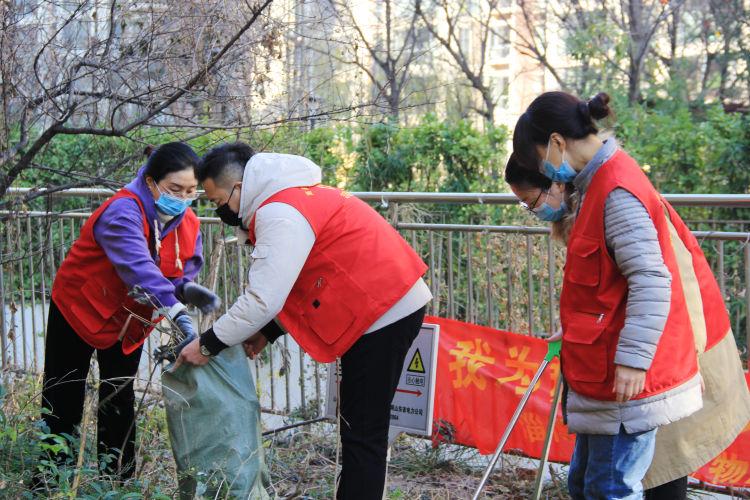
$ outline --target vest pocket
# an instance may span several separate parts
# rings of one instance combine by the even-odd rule
[[[568,251],[565,266],[565,278],[573,283],[586,286],[598,286],[600,279],[600,245],[598,240],[585,236],[578,236],[572,241]]]
[[[123,288],[116,285],[112,286],[111,283],[117,283],[113,277],[95,275],[88,279],[81,288],[81,292],[83,299],[80,304],[74,304],[72,309],[89,328],[92,333],[96,333],[102,330],[107,323],[118,311],[123,306],[122,299],[127,296],[125,290],[118,290],[112,288]]]
[[[356,316],[346,303],[345,291],[351,292],[354,288],[347,285],[348,279],[343,273],[338,272],[330,279],[321,276],[314,281],[311,289],[305,296],[302,303],[302,315],[309,328],[326,344],[331,345],[340,339],[349,329],[355,321]]]
[[[562,355],[565,379],[581,382],[598,383],[606,380],[608,373],[608,352],[607,337],[602,335],[607,327],[608,321],[604,314],[577,311],[569,313],[563,335]]]

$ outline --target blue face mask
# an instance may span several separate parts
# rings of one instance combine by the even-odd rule
[[[549,157],[551,138],[547,146],[547,156],[543,163],[544,175],[554,182],[558,182],[567,183],[572,181],[577,175],[577,173],[565,159],[565,152],[562,153],[562,161],[559,167],[555,167],[549,160]]]
[[[192,201],[191,199],[186,200],[182,199],[168,193],[162,191],[157,187],[160,195],[155,204],[158,210],[168,216],[177,216],[183,213],[191,205]]]
[[[561,220],[567,211],[567,207],[564,201],[563,201],[558,209],[552,208],[549,204],[545,202],[539,207],[533,210],[534,215],[543,221],[550,222],[556,222]]]

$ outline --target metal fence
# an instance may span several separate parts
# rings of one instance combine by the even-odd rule
[[[501,206],[517,220],[525,220],[515,207],[516,199],[510,194],[354,193],[361,198],[377,205],[430,266],[426,278],[434,297],[427,313],[533,335],[545,335],[557,328],[557,307],[565,249],[551,240],[548,228],[526,225],[504,225],[456,223],[455,218],[490,220],[488,207]],[[1,368],[39,373],[43,366],[43,349],[50,292],[55,273],[93,206],[112,192],[105,190],[73,190],[49,196],[46,210],[0,213],[0,281],[2,336],[0,342]],[[253,364],[264,411],[307,419],[319,415],[325,395],[325,369],[303,353],[289,336],[284,336]],[[747,351],[750,303],[747,285],[750,275],[750,233],[744,231],[743,217],[725,221],[717,217],[695,221],[693,226],[708,230],[694,231],[713,267],[727,303],[741,350]],[[227,308],[246,286],[249,249],[233,239],[233,233],[216,218],[201,218],[206,265],[199,280],[206,280],[212,253],[219,273],[217,290]],[[750,207],[750,195],[666,195],[677,207],[702,207],[710,210],[731,207]],[[71,197],[85,201],[86,211],[55,211],[55,203]],[[151,356],[142,356],[142,379],[152,372]],[[470,217],[459,217],[455,209],[466,207],[473,209]],[[151,353],[158,340],[149,339],[145,349]],[[23,194],[24,190],[16,190],[11,194]]]

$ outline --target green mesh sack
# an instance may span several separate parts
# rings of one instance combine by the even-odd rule
[[[264,499],[269,498],[265,488],[271,483],[264,459],[260,430],[260,408],[249,364],[241,346],[234,346],[223,351],[202,367],[183,365],[172,372],[165,371],[162,376],[162,389],[171,444],[177,467],[180,498],[221,498]]]

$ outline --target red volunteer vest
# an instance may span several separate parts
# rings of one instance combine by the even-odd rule
[[[406,294],[427,269],[426,265],[395,229],[367,204],[347,193],[332,187],[318,185],[310,187],[286,189],[272,196],[259,206],[277,202],[289,204],[300,212],[310,224],[316,239],[309,255],[278,317],[284,326],[303,349],[319,362],[329,362],[344,354],[368,328]],[[255,216],[249,224],[249,240],[255,246]]]
[[[614,400],[614,359],[620,332],[624,324],[628,284],[606,247],[603,221],[606,197],[616,188],[626,189],[642,202],[655,225],[664,261],[672,276],[672,288],[670,312],[650,368],[646,375],[645,389],[636,399],[652,396],[681,385],[697,373],[698,368],[692,329],[665,213],[665,205],[671,210],[632,158],[620,150],[597,171],[586,194],[569,239],[560,304],[561,323],[563,328],[562,367],[565,380],[573,390],[585,396],[599,400]],[[685,229],[682,221],[677,218],[679,225]]]
[[[57,272],[52,291],[52,298],[66,320],[80,337],[91,346],[100,349],[109,348],[122,338],[122,350],[128,355],[142,345],[152,329],[131,315],[131,312],[150,321],[155,310],[151,306],[141,305],[128,296],[128,289],[101,247],[95,241],[93,229],[99,217],[114,200],[122,198],[133,198],[139,205],[143,218],[144,236],[150,247],[151,226],[147,220],[139,197],[126,189],[121,189],[95,211],[82,227],[80,234]],[[178,278],[184,274],[176,263],[175,238],[179,238],[179,257],[183,263],[192,257],[199,232],[199,220],[189,208],[179,225],[161,240],[160,259],[159,267],[166,278]]]

